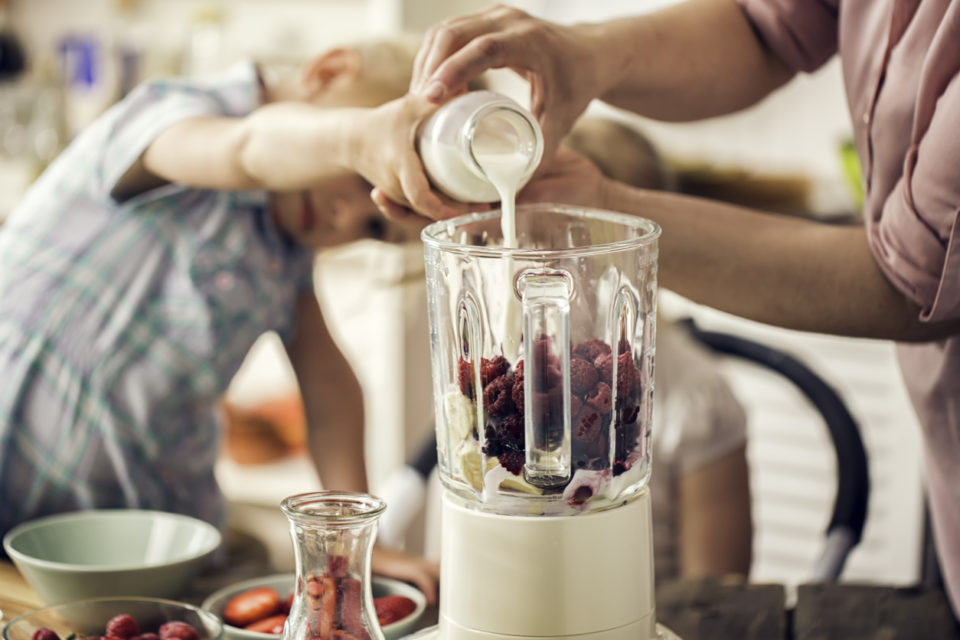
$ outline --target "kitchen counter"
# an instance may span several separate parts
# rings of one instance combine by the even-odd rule
[[[959,640],[960,633],[942,591],[923,587],[903,588],[856,585],[806,585],[799,588],[796,608],[786,609],[783,589],[778,585],[763,585],[713,580],[693,580],[669,583],[657,590],[658,619],[685,640],[814,640],[839,638],[850,640]],[[4,620],[43,603],[10,561],[0,561],[0,608]],[[201,576],[191,588],[193,594],[183,599],[198,602],[210,589],[239,579],[232,571],[215,576]],[[437,608],[430,608],[422,621],[425,627],[436,623]]]

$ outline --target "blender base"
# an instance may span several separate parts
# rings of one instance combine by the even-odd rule
[[[404,640],[442,640],[441,632],[439,626],[435,625],[401,638]],[[667,628],[657,623],[653,640],[683,640]]]
[[[484,512],[464,507],[451,494],[444,493],[442,517],[440,610],[437,637],[446,640],[563,640],[653,640],[671,638],[655,625],[651,509],[649,492],[646,488],[624,504],[602,511],[563,517],[514,516]]]

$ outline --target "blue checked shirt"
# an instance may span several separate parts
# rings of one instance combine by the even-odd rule
[[[242,64],[219,80],[198,84],[176,79],[144,84],[79,135],[36,182],[0,230],[0,535],[23,520],[60,511],[96,508],[144,508],[186,513],[222,526],[224,503],[213,474],[220,436],[218,400],[256,338],[270,329],[287,338],[292,328],[296,296],[312,289],[313,252],[295,245],[278,231],[268,214],[266,192],[218,192],[168,184],[119,204],[110,197],[111,189],[157,134],[177,121],[200,115],[244,116],[259,104],[259,86],[253,64]]]

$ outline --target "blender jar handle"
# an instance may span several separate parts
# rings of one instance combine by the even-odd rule
[[[520,275],[517,282],[522,304],[524,354],[525,478],[528,483],[541,488],[549,488],[566,485],[571,476],[570,338],[570,301],[573,279],[568,272],[553,270],[527,270]]]

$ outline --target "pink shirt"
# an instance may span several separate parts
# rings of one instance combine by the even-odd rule
[[[879,266],[896,287],[921,307],[922,321],[960,319],[960,111],[960,0],[738,0],[767,46],[795,71],[811,71],[839,52],[866,190],[864,217],[870,246]],[[924,430],[926,479],[935,537],[942,570],[955,613],[960,613],[960,335],[936,342],[898,345],[901,369]]]

